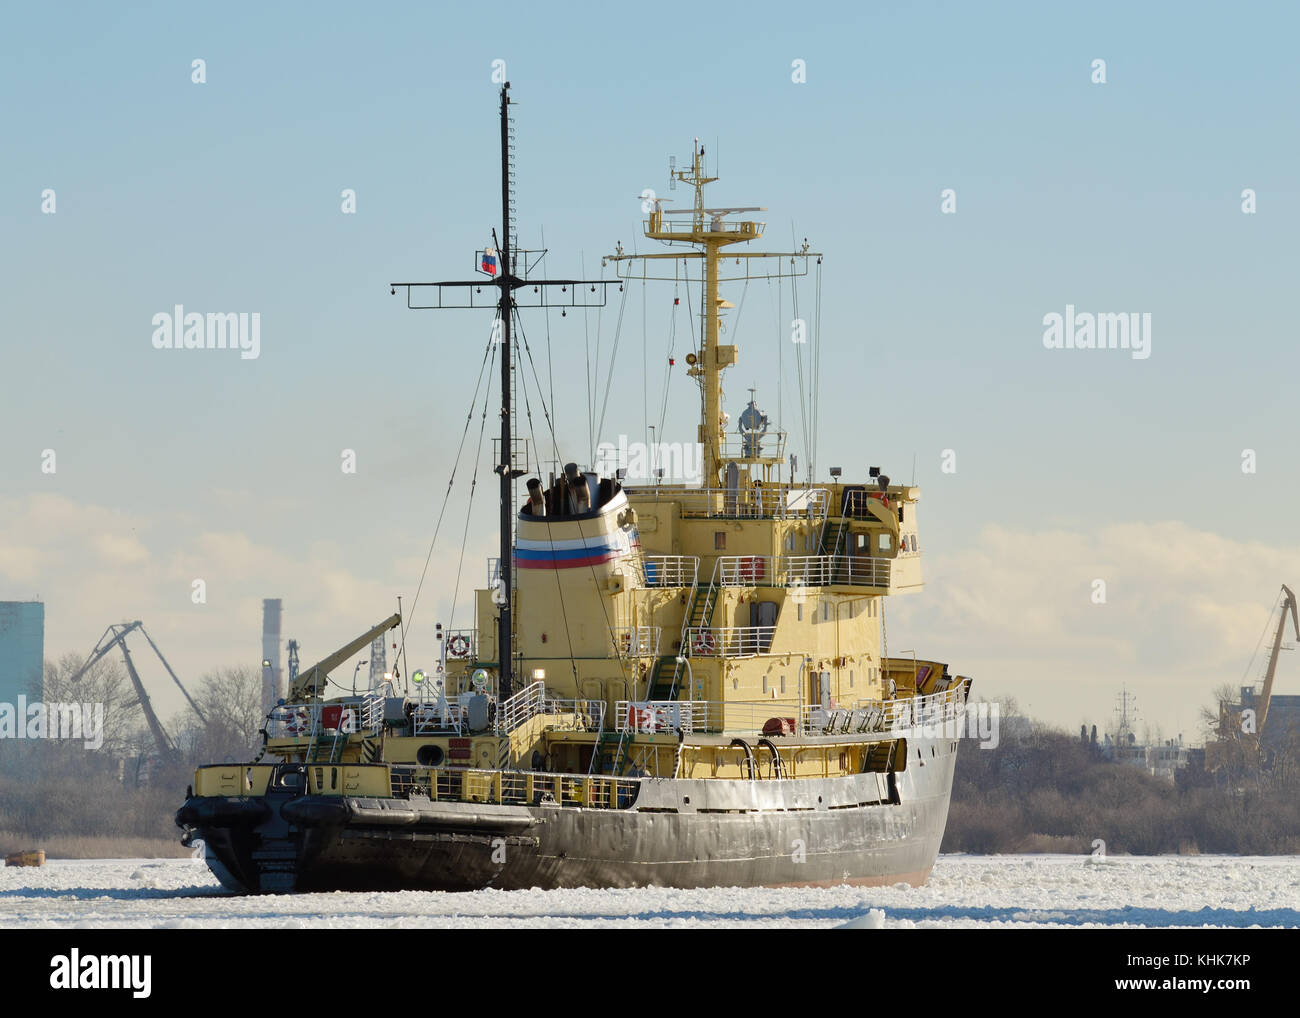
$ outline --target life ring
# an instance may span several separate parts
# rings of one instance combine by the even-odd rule
[[[713,655],[716,649],[716,644],[713,636],[707,629],[693,634],[692,643],[692,649],[694,653],[702,655]]]
[[[463,658],[468,657],[470,650],[470,642],[467,636],[460,634],[455,634],[450,637],[448,641],[448,651],[451,656],[455,658]]]
[[[298,707],[290,710],[284,721],[284,731],[291,736],[296,736],[306,734],[311,730],[311,720],[307,708]]]

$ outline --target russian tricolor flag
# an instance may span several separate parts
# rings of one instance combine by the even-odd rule
[[[497,253],[494,248],[489,247],[484,250],[481,263],[481,271],[493,276],[498,273],[498,264]]]

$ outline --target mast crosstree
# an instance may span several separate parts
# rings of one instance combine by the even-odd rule
[[[649,197],[649,217],[643,225],[645,237],[667,243],[693,245],[700,250],[641,254],[618,252],[602,260],[616,262],[616,274],[624,281],[632,279],[678,281],[679,275],[651,275],[647,262],[703,259],[701,315],[701,350],[688,356],[688,374],[701,382],[702,417],[698,437],[703,450],[703,484],[707,490],[721,487],[721,473],[728,459],[724,436],[726,429],[721,371],[738,362],[738,345],[720,343],[720,311],[733,305],[721,298],[718,285],[722,282],[788,278],[807,275],[809,258],[821,265],[821,253],[810,251],[807,242],[796,252],[722,251],[730,246],[755,240],[763,235],[766,223],[726,218],[734,214],[766,211],[761,207],[705,207],[704,187],[720,178],[705,174],[704,148],[695,140],[690,170],[677,170],[670,161],[670,179],[673,186],[679,181],[694,188],[692,209],[663,210],[662,199]],[[750,266],[754,259],[790,259],[790,268],[753,272]],[[722,268],[723,259],[734,259],[744,270],[725,275]],[[618,263],[642,262],[642,272],[635,274]],[[690,216],[686,222],[668,221],[667,216]]]
[[[511,169],[510,82],[505,82],[500,91],[501,182],[501,233],[492,230],[499,255],[498,272],[489,279],[390,283],[391,292],[405,288],[408,308],[415,310],[495,307],[500,325],[501,367],[501,402],[500,461],[493,468],[499,476],[499,535],[498,696],[503,701],[512,696],[515,658],[512,622],[514,575],[514,480],[524,473],[513,464],[514,415],[512,403],[512,318],[520,307],[598,308],[605,306],[608,285],[623,285],[619,280],[531,279],[527,273],[540,262],[545,250],[515,250],[512,229],[514,218]],[[413,293],[431,293],[435,303],[413,302]],[[489,301],[475,301],[486,287],[497,292]],[[479,272],[488,264],[485,250],[477,252]]]

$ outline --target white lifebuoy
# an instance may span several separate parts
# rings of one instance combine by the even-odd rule
[[[716,649],[716,644],[713,635],[707,630],[704,630],[695,632],[692,642],[692,648],[694,653],[704,655],[712,655]]]
[[[311,723],[310,715],[306,708],[299,708],[290,709],[284,721],[284,731],[291,736],[306,734],[310,731]]]
[[[464,658],[468,656],[470,652],[470,642],[467,636],[460,634],[455,634],[448,639],[448,653],[455,658]]]

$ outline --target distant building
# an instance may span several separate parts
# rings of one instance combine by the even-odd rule
[[[1294,739],[1300,732],[1300,695],[1284,695],[1272,694],[1263,728],[1260,734],[1260,743],[1262,748],[1274,748],[1281,743]],[[1241,712],[1248,709],[1254,712],[1258,724],[1260,692],[1250,686],[1242,686],[1240,702],[1224,704],[1222,724],[1227,724],[1225,731],[1239,732],[1244,731],[1241,721]]]
[[[1110,735],[1106,735],[1100,751],[1108,759],[1144,770],[1149,774],[1174,783],[1177,772],[1188,766],[1191,752],[1184,744],[1181,736],[1176,740],[1167,740],[1162,744],[1145,744],[1138,742],[1135,735],[1131,732],[1114,741]]]
[[[43,686],[44,639],[44,605],[40,602],[0,602],[0,703],[15,703],[20,694],[32,699],[41,699]]]

